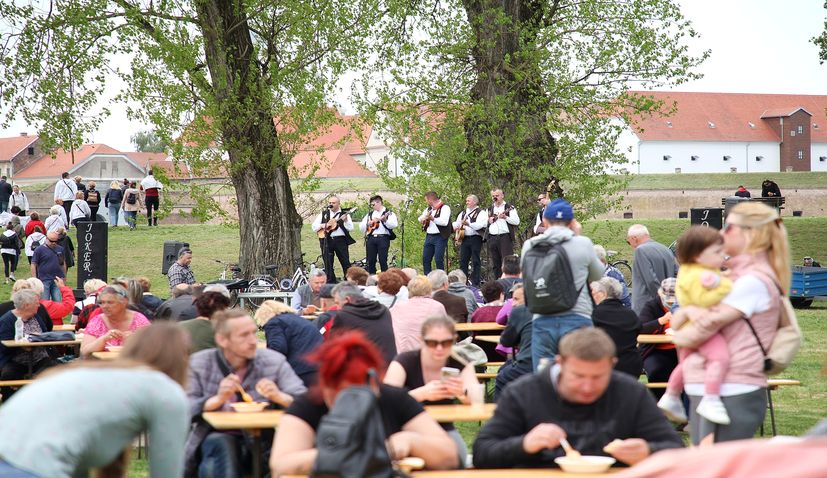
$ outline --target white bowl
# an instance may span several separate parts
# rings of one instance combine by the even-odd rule
[[[230,404],[234,411],[242,413],[251,412],[259,412],[265,409],[268,403],[262,402],[235,402]]]
[[[565,472],[572,473],[599,473],[607,471],[616,461],[615,458],[602,456],[585,456],[574,458],[565,456],[559,457],[554,460]]]

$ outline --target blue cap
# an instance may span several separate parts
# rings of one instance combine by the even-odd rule
[[[543,217],[551,221],[566,221],[574,219],[573,209],[570,203],[563,199],[557,199],[547,205],[544,211]]]

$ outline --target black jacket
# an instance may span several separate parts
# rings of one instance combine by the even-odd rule
[[[519,349],[515,357],[517,363],[532,367],[532,359],[531,348],[533,315],[525,305],[513,307],[509,315],[507,325],[500,338],[500,344],[506,347],[511,347]]]
[[[555,423],[566,431],[571,445],[585,455],[607,455],[602,449],[614,439],[641,438],[647,441],[653,453],[663,449],[683,447],[682,441],[659,409],[651,395],[642,384],[624,374],[613,372],[609,385],[601,397],[594,403],[587,405],[568,403],[559,396],[548,371],[524,376],[510,384],[503,392],[494,415],[481,429],[473,447],[474,466],[478,468],[555,467],[554,458],[565,455],[563,448],[547,449],[533,455],[526,454],[522,445],[524,436],[540,423]]]
[[[198,316],[197,310],[193,304],[193,296],[186,294],[176,298],[172,298],[164,302],[156,309],[155,314],[156,319],[163,320],[182,321],[192,319]]]
[[[619,299],[607,299],[593,308],[592,319],[595,327],[603,329],[612,339],[616,346],[618,361],[614,369],[628,374],[636,378],[640,376],[642,369],[642,360],[637,348],[637,336],[640,332],[641,327],[639,319],[633,310],[625,307]]]
[[[0,180],[0,202],[9,202],[11,196],[13,192],[12,186],[8,182],[4,180]]]
[[[397,354],[391,315],[389,309],[380,303],[366,299],[357,298],[343,306],[337,313],[330,331],[332,337],[344,331],[356,329],[362,331],[368,339],[378,347],[388,365]]]

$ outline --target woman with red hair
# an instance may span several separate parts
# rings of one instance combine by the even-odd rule
[[[350,386],[365,384],[370,369],[377,371],[381,380],[385,368],[381,354],[376,348],[360,331],[350,331],[334,337],[322,344],[307,360],[319,363],[319,387],[315,390],[296,398],[281,420],[270,458],[270,465],[273,476],[289,474],[309,474],[316,459],[315,436],[321,419],[333,405],[339,392]],[[419,403],[403,389],[383,384],[373,389],[378,395],[378,404],[388,439],[389,451],[394,459],[415,456],[424,459],[426,469],[444,469],[458,467],[458,455],[455,443],[432,417],[427,414]]]

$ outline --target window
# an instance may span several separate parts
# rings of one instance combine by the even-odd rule
[[[797,133],[799,134],[803,134],[803,126],[801,125],[800,124],[797,128]]]
[[[117,178],[119,176],[118,165],[117,161],[112,161],[111,166],[111,174],[113,178]]]
[[[799,150],[797,154],[797,156],[799,160],[803,160],[804,159],[804,155],[803,150]]]
[[[34,147],[28,147],[27,149],[27,153],[29,156],[33,156],[34,154]]]
[[[790,136],[793,137],[796,135],[796,131],[795,130],[791,130],[790,132]]]

